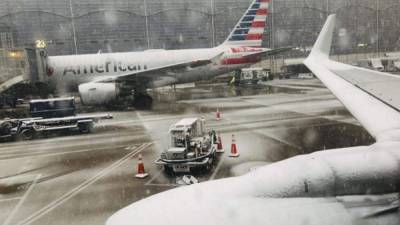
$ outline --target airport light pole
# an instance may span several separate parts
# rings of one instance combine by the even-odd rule
[[[271,44],[271,49],[273,49],[275,48],[274,35],[274,13],[275,15],[274,8],[274,1],[270,1],[269,4],[270,4],[269,6],[271,9],[271,26],[270,30]],[[271,69],[271,73],[276,73],[275,68],[275,57],[272,55],[270,59],[271,59],[271,64],[270,62]]]
[[[211,7],[211,19],[212,35],[212,46],[210,47],[215,47],[215,17],[214,13],[215,11],[215,7],[214,0],[212,0],[210,1]]]
[[[147,5],[147,1],[145,0],[144,1],[144,11],[145,21],[146,35],[147,45],[147,49],[150,49],[150,41],[149,34],[148,19]]]
[[[76,28],[75,30],[74,16],[72,4],[72,0],[69,0],[70,12],[71,18],[71,22],[73,34],[73,39],[74,49],[74,53],[77,54],[78,54],[77,45]]]
[[[376,44],[376,53],[379,58],[380,54],[380,49],[379,42],[380,38],[379,35],[380,29],[379,31],[379,26],[380,20],[379,22],[380,17],[379,19],[380,14],[379,11],[380,11],[379,6],[380,0],[376,0],[376,33],[377,37]]]
[[[326,0],[326,12],[329,17],[330,11],[329,2],[330,4],[329,0]]]

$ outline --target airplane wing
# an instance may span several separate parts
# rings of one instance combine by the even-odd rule
[[[330,90],[345,106],[352,114],[367,130],[377,141],[383,140],[394,140],[394,131],[400,129],[400,89],[398,89],[400,82],[400,77],[393,75],[376,71],[369,70],[341,63],[330,60],[329,57],[334,29],[335,23],[335,15],[331,15],[324,26],[309,56],[304,63]]]
[[[107,221],[106,225],[146,225],[150,224],[165,225],[183,225],[187,224],[198,225],[204,224],[211,225],[303,225],[321,225],[319,224],[332,225],[377,224],[377,221],[390,221],[386,216],[396,217],[398,206],[391,205],[393,202],[386,197],[378,196],[349,196],[325,198],[259,198],[239,196],[212,196],[215,198],[210,198],[206,191],[199,189],[195,189],[196,193],[183,191],[186,187],[176,188],[179,192],[172,192],[171,190],[169,195],[164,195],[162,200],[155,201],[152,197],[129,206],[118,212]],[[174,202],[180,202],[183,205],[177,206]],[[224,187],[212,186],[211,189]],[[396,223],[396,219],[393,219],[392,225]]]
[[[400,217],[398,215],[399,203],[398,192],[400,155],[397,142],[388,142],[382,150],[375,146],[362,146],[316,152],[304,155],[300,155],[253,170],[241,176],[215,180],[169,190],[138,201],[120,210],[109,218],[105,225],[139,225],[154,224],[165,225],[169,224],[180,225],[188,224],[197,225],[207,224],[212,225],[222,224],[237,225],[251,224],[256,225],[272,224],[277,225],[297,225],[306,224],[310,225],[363,224],[399,224]],[[328,56],[330,50],[335,16],[330,16],[312,52],[305,63],[360,121],[373,134],[379,139],[384,134],[389,134],[398,128],[400,119],[397,111],[382,100],[379,95],[374,95],[341,77],[349,74],[342,72],[349,70],[365,72],[366,71],[330,61]]]
[[[266,57],[288,51],[294,49],[291,47],[281,47],[283,48],[270,49],[258,52],[251,52],[247,54],[244,55],[244,57],[252,57],[257,56]]]
[[[217,60],[224,54],[222,52],[209,59],[201,59],[194,61],[189,61],[168,65],[156,68],[149,69],[145,70],[130,72],[113,77],[112,78],[108,77],[104,79],[97,80],[94,82],[102,82],[125,81],[132,81],[138,77],[144,77],[151,78],[158,77],[171,76],[177,73],[185,72],[185,71],[217,62]]]

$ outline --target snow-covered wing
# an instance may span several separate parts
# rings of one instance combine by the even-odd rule
[[[392,75],[388,74],[356,67],[332,61],[329,57],[335,23],[335,15],[328,16],[328,18],[309,56],[304,62],[307,67],[319,78],[359,121],[368,131],[374,137],[379,140],[392,138],[393,131],[400,129],[400,116],[399,112],[400,106],[400,101],[399,97],[400,91],[395,88],[400,82],[398,78]]]
[[[400,180],[398,165],[400,154],[396,144],[392,144],[391,150],[379,151],[375,148],[363,146],[350,148],[321,151],[306,155],[301,155],[282,161],[258,168],[242,176],[215,180],[177,188],[157,194],[136,202],[122,209],[109,218],[106,225],[144,225],[149,224],[166,225],[170,224],[179,225],[189,224],[193,225],[219,225],[223,224],[236,225],[259,225],[272,224],[276,225],[313,224],[354,224],[354,219],[349,211],[360,205],[367,212],[364,216],[372,217],[391,212],[395,213],[399,205],[393,204],[397,198],[398,185]],[[382,193],[394,193],[394,199],[383,202],[372,200],[376,198],[381,198]],[[374,208],[378,202],[384,203],[384,207]],[[364,196],[365,192],[375,196]]]
[[[361,89],[373,96],[377,97],[383,102],[397,111],[400,111],[400,76],[380,72],[352,66],[344,64],[338,64],[334,62],[326,66],[333,72],[337,75]]]

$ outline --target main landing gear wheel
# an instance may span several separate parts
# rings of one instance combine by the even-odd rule
[[[139,109],[151,109],[152,107],[153,100],[151,96],[144,94],[140,94],[136,95],[133,102],[133,106]]]

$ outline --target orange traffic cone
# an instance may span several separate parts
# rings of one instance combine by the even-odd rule
[[[232,141],[231,148],[231,152],[229,156],[232,157],[238,157],[239,155],[237,148],[235,138],[233,134],[232,137]]]
[[[134,176],[137,178],[146,178],[149,174],[145,172],[144,164],[142,160],[142,154],[139,154],[138,159],[137,170],[137,174]]]
[[[221,120],[221,114],[218,108],[217,107],[216,115],[216,119],[217,121]]]
[[[221,140],[220,132],[218,132],[217,141],[217,148],[216,152],[219,153],[223,153],[224,151],[222,143],[222,138]]]

